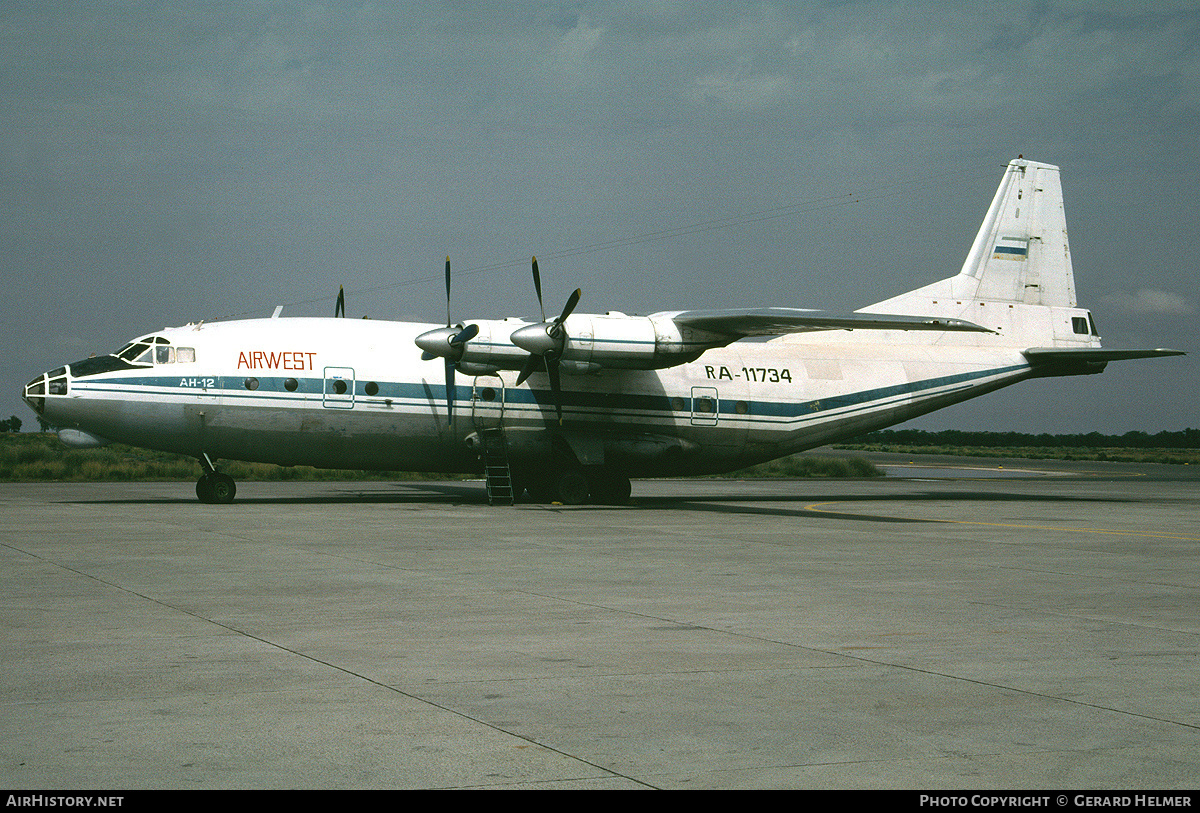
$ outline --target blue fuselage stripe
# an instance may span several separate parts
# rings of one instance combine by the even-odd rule
[[[175,375],[113,378],[77,379],[71,384],[76,392],[170,396],[202,396],[262,404],[285,404],[296,407],[317,403],[317,398],[341,398],[365,405],[386,404],[429,407],[431,394],[439,401],[445,397],[443,382],[374,382],[379,390],[370,396],[365,392],[366,382],[356,380],[353,394],[337,396],[324,391],[324,378],[295,378],[296,390],[285,390],[283,377],[258,377],[255,390],[245,388],[245,378],[227,376],[207,377],[213,384],[206,389],[189,385]],[[855,411],[884,402],[936,390],[969,388],[976,381],[1029,371],[1029,365],[1013,365],[908,382],[803,401],[719,399],[716,416],[747,420],[806,418],[831,411]],[[561,394],[563,408],[585,411],[665,416],[681,412],[671,402],[684,396],[686,406],[690,409],[686,393],[678,396],[624,392],[610,393],[564,389]],[[509,388],[504,389],[505,408],[534,407],[547,410],[554,403],[548,389]],[[455,399],[463,403],[472,399],[473,387],[460,385],[455,387]]]

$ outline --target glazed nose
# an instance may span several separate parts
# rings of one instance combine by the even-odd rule
[[[23,399],[39,416],[45,410],[45,395],[66,395],[68,391],[68,375],[65,367],[60,367],[39,376],[25,385],[22,395]]]

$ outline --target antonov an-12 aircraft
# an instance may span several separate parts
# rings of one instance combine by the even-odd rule
[[[668,311],[645,316],[577,313],[578,289],[557,316],[546,319],[536,259],[532,268],[542,318],[452,321],[449,315],[450,265],[446,264],[447,326],[345,318],[342,298],[333,318],[270,318],[184,325],[137,338],[113,354],[84,359],[40,375],[24,387],[24,399],[73,447],[120,443],[195,456],[203,471],[195,492],[204,503],[231,503],[236,484],[214,464],[221,459],[333,468],[484,473],[490,502],[509,503],[527,493],[536,501],[623,503],[630,497],[630,478],[714,473],[732,470],[875,430],[1035,377],[1100,373],[1109,361],[1181,354],[1167,349],[1103,349],[1092,314],[1077,306],[1058,167],[1018,158],[1010,164],[959,274],[850,313],[781,308]]]

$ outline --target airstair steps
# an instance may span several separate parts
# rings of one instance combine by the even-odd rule
[[[515,501],[515,497],[507,451],[507,443],[502,429],[488,429],[481,433],[485,479],[489,505],[512,505]]]

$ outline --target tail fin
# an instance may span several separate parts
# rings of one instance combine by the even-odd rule
[[[961,271],[955,276],[861,309],[857,313],[901,315],[959,319],[991,329],[993,336],[957,334],[956,343],[1018,346],[1039,374],[1049,375],[1100,372],[1107,361],[1181,355],[1180,350],[1117,350],[1100,347],[1100,337],[1090,313],[1078,307],[1058,167],[1019,158],[1010,162]],[[935,333],[930,341],[942,341]]]
[[[1076,307],[1075,284],[1069,248],[1058,167],[1017,159],[1009,164],[981,228],[959,275],[964,290],[975,287],[971,299],[1064,307]]]
[[[889,313],[925,313],[931,300],[978,301],[1069,307],[1076,307],[1075,286],[1067,235],[1058,167],[1018,158],[1009,164],[964,264],[958,275],[865,308],[866,312]]]

